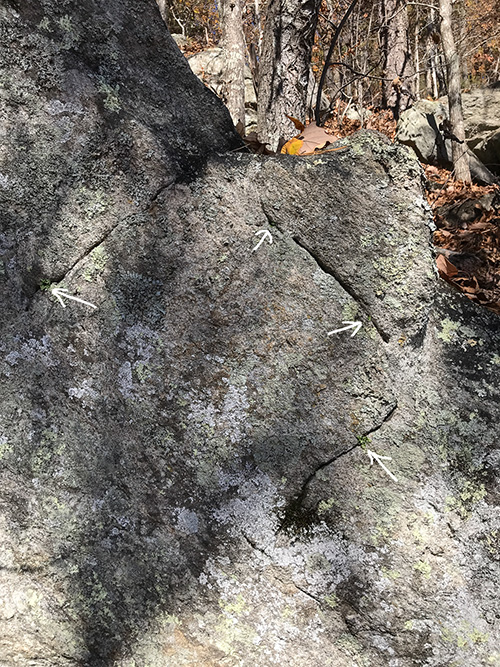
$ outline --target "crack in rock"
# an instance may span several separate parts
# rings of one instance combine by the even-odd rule
[[[294,513],[303,509],[303,502],[308,490],[310,484],[321,470],[336,462],[337,460],[353,451],[355,449],[362,446],[361,440],[369,437],[380,430],[392,417],[398,407],[397,400],[389,411],[378,425],[362,434],[357,442],[347,449],[331,457],[326,461],[319,464],[308,476],[303,483],[299,492],[296,497],[289,505],[289,510],[285,515],[277,532],[282,531],[288,522],[289,514]]]
[[[302,249],[311,257],[320,269],[322,271],[333,278],[340,286],[358,305],[366,314],[380,336],[385,343],[389,342],[390,338],[389,334],[384,330],[378,319],[371,314],[363,301],[361,296],[330,266],[308,245],[296,235],[292,235],[288,232],[283,230],[279,224],[270,215],[266,210],[265,206],[261,201],[261,209],[270,226],[278,229],[282,234],[287,235]]]
[[[272,557],[263,549],[257,545],[255,541],[248,537],[248,535],[244,532],[242,532],[242,535],[245,540],[250,546],[253,549],[259,552],[265,556],[270,559],[272,559]]]
[[[313,600],[319,605],[321,606],[322,602],[321,599],[299,586],[294,582],[292,582],[295,588],[299,591]]]
[[[337,283],[341,286],[343,290],[349,294],[366,314],[384,342],[388,342],[390,338],[388,334],[383,329],[378,321],[368,310],[366,306],[362,301],[360,295],[357,294],[355,290],[342,279],[336,271],[335,271],[319,257],[319,255],[307,245],[297,236],[293,236],[292,239],[297,245],[308,253],[322,271],[335,279]]]
[[[85,249],[73,263],[73,264],[58,274],[49,279],[51,283],[59,283],[64,280],[79,263],[86,258],[97,248],[108,239],[119,226],[127,223],[128,218],[116,223],[111,229],[106,232],[94,243],[89,247]],[[181,179],[175,179],[170,182],[161,186],[157,190],[152,196],[149,203],[144,209],[145,211],[149,211],[156,202],[163,192],[168,190],[175,186]],[[41,290],[40,286],[33,296]]]
[[[119,221],[108,231],[98,240],[83,252],[74,262],[69,268],[57,275],[50,279],[52,283],[58,283],[65,279],[68,274],[83,260],[87,257],[99,246],[106,241],[106,240],[124,221]]]

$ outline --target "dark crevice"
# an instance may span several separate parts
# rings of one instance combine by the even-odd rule
[[[88,256],[112,234],[123,221],[119,221],[90,247],[85,249],[85,250],[74,262],[69,268],[62,272],[54,276],[50,279],[52,283],[58,283],[62,281],[80,262]]]
[[[242,535],[245,540],[250,546],[253,549],[261,553],[267,557],[267,558],[271,558],[264,549],[260,548],[256,543],[243,532]]]
[[[388,342],[390,337],[383,329],[375,317],[369,313],[360,296],[353,290],[352,286],[348,285],[337,273],[318,256],[316,252],[307,245],[297,236],[293,236],[292,238],[294,242],[311,256],[322,271],[334,278],[344,291],[348,293],[367,314],[371,322],[384,342]]]
[[[303,483],[298,495],[290,502],[285,512],[278,531],[279,532],[291,526],[294,522],[294,517],[305,512],[308,516],[311,513],[303,509],[303,502],[308,490],[310,484],[320,471],[336,462],[337,460],[353,451],[356,448],[365,446],[366,440],[368,438],[381,429],[393,416],[398,406],[397,400],[389,411],[378,425],[362,434],[357,437],[357,442],[348,448],[333,456],[326,461],[318,465],[308,476]]]
[[[298,590],[315,601],[317,604],[321,605],[321,599],[299,586],[293,582],[293,584],[297,590]]]
[[[179,179],[174,179],[166,184],[162,184],[153,195],[147,208],[151,209],[157,201],[163,192],[171,188],[181,180]]]
[[[120,225],[128,222],[128,217],[125,220],[121,220],[114,225],[111,229],[107,231],[96,241],[89,247],[85,249],[73,263],[74,264],[48,279],[52,283],[60,283],[81,261],[87,257],[98,247],[107,240]],[[168,183],[163,185],[153,194],[149,203],[144,210],[149,210],[155,203],[162,193],[175,185],[178,181],[178,178]],[[38,287],[33,296],[42,289]]]
[[[346,283],[335,271],[320,258],[314,250],[313,250],[296,235],[290,237],[298,246],[308,253],[322,271],[334,278],[334,279],[349,296],[354,299],[359,306],[365,311],[369,319],[384,342],[389,342],[390,338],[376,318],[368,312],[366,305],[364,305],[362,299],[351,286]],[[287,233],[270,215],[266,210],[264,203],[261,201],[261,208],[270,226],[278,229],[283,234]]]

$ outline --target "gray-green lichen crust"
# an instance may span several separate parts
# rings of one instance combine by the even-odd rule
[[[151,2],[14,1],[0,7],[2,29],[0,126],[5,140],[0,149],[0,295],[3,305],[0,344],[0,664],[70,667],[317,665],[391,667],[499,664],[500,610],[497,593],[500,578],[498,318],[437,283],[429,242],[430,213],[423,199],[420,167],[405,149],[392,146],[375,133],[356,134],[341,152],[305,158],[214,153],[239,145],[226,110],[189,72]],[[361,331],[328,335],[348,321],[361,321]],[[76,298],[63,308],[51,291],[56,286]],[[261,229],[270,230],[273,239],[252,252]]]

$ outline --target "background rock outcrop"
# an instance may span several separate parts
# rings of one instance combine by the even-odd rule
[[[196,76],[201,80],[216,94],[223,98],[224,84],[222,77],[224,68],[224,56],[222,48],[218,47],[214,47],[200,52],[189,57],[188,60],[189,65]],[[245,128],[246,134],[257,130],[257,99],[253,81],[252,74],[248,65],[245,65]]]
[[[482,182],[492,182],[492,174],[485,171],[484,166],[491,172],[500,173],[500,86],[494,86],[487,88],[481,88],[462,94],[462,98],[467,145],[471,150],[471,168],[476,179]],[[449,165],[451,161],[451,140],[444,140],[439,128],[442,121],[448,118],[448,101],[445,97],[437,101],[420,100],[409,109],[403,112],[398,123],[396,138],[397,141],[414,149],[420,160],[429,164]]]
[[[4,102],[0,118],[4,140],[0,157],[1,236],[0,443],[0,657],[6,665],[94,666],[169,665],[385,665],[495,664],[499,642],[499,390],[500,340],[497,315],[478,309],[437,280],[429,239],[431,221],[419,164],[403,146],[393,146],[374,133],[357,133],[341,152],[304,158],[255,156],[238,152],[239,142],[223,104],[194,77],[166,31],[152,0],[64,3],[14,1],[0,8],[5,49],[1,54]],[[50,290],[57,285],[81,300],[60,305]],[[328,333],[357,319],[363,327],[356,336]],[[260,229],[270,230],[274,241],[253,252]],[[369,460],[368,449],[382,455],[392,477]]]
[[[188,62],[195,75],[211,90],[223,99],[224,84],[223,79],[224,53],[221,47],[213,47],[199,52],[188,57]],[[245,134],[249,134],[257,130],[257,97],[250,67],[245,64]],[[308,88],[308,102],[312,108],[317,92],[317,87],[314,75],[311,71]],[[323,94],[322,105],[322,110],[327,110],[329,103],[328,98]]]

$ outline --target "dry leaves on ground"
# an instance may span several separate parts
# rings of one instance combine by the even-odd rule
[[[500,314],[500,190],[498,186],[477,186],[452,180],[447,170],[429,166],[424,167],[429,183],[429,202],[433,209],[437,230],[433,235],[437,253],[437,267],[441,276],[459,289],[470,299]]]

